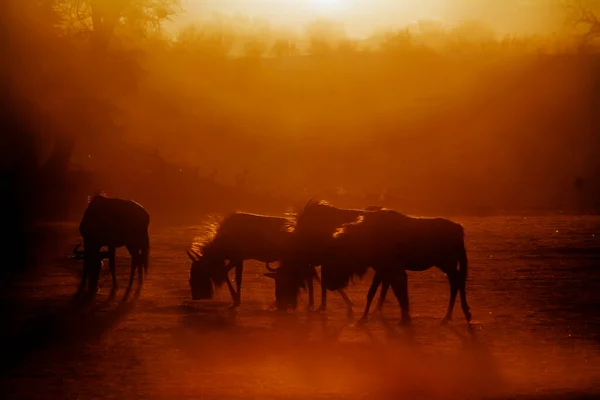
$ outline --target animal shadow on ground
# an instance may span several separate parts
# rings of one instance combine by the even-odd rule
[[[355,327],[353,323],[345,319],[333,318],[321,313],[290,313],[261,310],[246,312],[239,312],[235,310],[217,309],[208,305],[185,309],[188,311],[180,317],[181,327],[195,335],[218,337],[218,340],[226,340],[232,342],[252,343],[258,346],[268,343],[269,351],[296,349],[302,348],[313,351],[321,346],[344,346],[342,335],[345,332],[354,337],[365,335],[369,342],[364,345],[378,347],[401,342],[405,345],[412,346],[416,344],[413,331],[407,328],[401,331],[397,331],[385,320],[380,321],[386,333],[386,342],[382,342],[367,326]]]
[[[374,320],[382,327],[387,343],[402,344],[415,347],[419,345],[416,340],[415,331],[413,326],[398,327],[396,323],[391,324],[388,320],[380,316]],[[368,325],[355,325],[355,329],[362,331],[374,340],[376,340],[372,334]]]
[[[310,314],[286,313],[262,310],[240,312],[236,310],[222,309],[217,309],[208,306],[189,309],[187,313],[180,318],[182,328],[196,335],[218,336],[220,340],[229,340],[233,342],[253,343],[257,345],[263,345],[268,343],[272,350],[278,348],[282,349],[290,347],[298,348],[304,345],[310,346],[309,341],[316,339],[320,342],[332,342],[336,341],[342,330],[348,327],[347,323],[330,324],[330,320],[326,315]]]
[[[462,364],[466,366],[472,370],[475,377],[469,390],[478,395],[482,393],[496,393],[501,392],[506,383],[498,365],[488,346],[480,338],[476,327],[470,324],[464,326],[443,325],[441,329],[446,329],[460,341],[462,345]]]
[[[181,316],[181,323],[182,327],[200,332],[225,331],[232,331],[238,328],[237,323],[237,310],[207,308],[201,307],[186,307],[186,313]]]
[[[380,398],[410,398],[444,395],[446,385],[449,394],[456,390],[469,398],[481,398],[501,392],[503,380],[495,360],[488,347],[480,338],[477,331],[470,326],[442,325],[398,327],[394,320],[379,319],[369,325],[355,326],[342,319],[320,314],[278,313],[264,311],[220,313],[205,308],[182,316],[175,346],[186,350],[185,355],[195,360],[201,357],[207,364],[223,363],[225,369],[229,368],[225,360],[234,364],[261,365],[262,360],[275,359],[288,365],[293,365],[293,370],[304,379],[326,389],[328,380],[345,376],[358,386],[367,388]]]
[[[135,307],[135,300],[125,303],[119,302],[115,307],[94,311],[75,303],[68,303],[67,307],[57,305],[56,298],[40,303],[38,310],[33,312],[33,317],[24,320],[20,323],[9,317],[4,317],[0,324],[13,327],[9,329],[3,329],[0,341],[0,353],[2,357],[0,370],[1,376],[6,376],[17,370],[20,365],[38,352],[48,349],[68,351],[72,351],[82,345],[99,338],[114,326]]]

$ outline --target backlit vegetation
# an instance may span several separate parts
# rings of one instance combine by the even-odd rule
[[[269,21],[241,16],[212,15],[171,35],[162,25],[181,10],[176,0],[134,0],[113,3],[78,0],[9,1],[3,17],[10,21],[6,52],[10,92],[4,97],[11,111],[6,118],[2,163],[5,176],[27,176],[31,184],[22,197],[46,196],[46,205],[34,207],[44,217],[79,215],[87,195],[100,188],[113,195],[136,198],[150,209],[185,215],[243,207],[283,209],[288,203],[318,194],[343,205],[385,204],[409,212],[429,213],[564,210],[589,211],[597,209],[600,190],[598,116],[600,73],[595,47],[600,30],[593,2],[568,2],[563,30],[531,36],[500,35],[480,21],[467,20],[451,26],[426,19],[396,31],[378,32],[361,40],[348,36],[340,23],[317,19],[300,31],[278,27]]]

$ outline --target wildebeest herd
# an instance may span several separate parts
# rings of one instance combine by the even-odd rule
[[[423,271],[434,266],[446,273],[450,286],[450,301],[443,323],[451,320],[456,296],[460,293],[461,306],[467,322],[472,320],[466,296],[467,260],[462,225],[440,218],[413,218],[392,210],[373,205],[364,209],[344,209],[335,207],[323,201],[310,201],[293,216],[280,217],[235,212],[222,219],[212,234],[195,250],[186,250],[192,263],[188,277],[193,300],[213,298],[214,288],[227,284],[236,308],[240,303],[244,260],[254,260],[265,262],[267,271],[264,275],[275,280],[275,303],[278,311],[296,310],[301,289],[308,289],[310,310],[314,307],[314,280],[320,280],[316,268],[320,266],[321,305],[318,310],[325,310],[327,291],[337,291],[346,303],[348,314],[352,314],[352,302],[344,291],[354,279],[362,278],[371,267],[375,272],[372,283],[368,291],[366,307],[359,322],[365,322],[373,299],[380,285],[381,291],[377,307],[381,311],[388,288],[391,287],[400,304],[402,325],[410,323],[409,304],[406,271]],[[87,301],[94,301],[103,259],[108,259],[113,283],[109,299],[114,299],[118,291],[115,270],[115,248],[125,246],[132,257],[130,278],[124,299],[128,299],[137,270],[138,284],[135,295],[140,295],[144,274],[148,272],[149,238],[148,232],[149,216],[144,208],[133,201],[96,195],[91,199],[80,224],[83,250],[79,250],[81,243],[73,250],[74,258],[84,261],[83,275],[76,297],[80,297],[85,290],[86,279],[88,283]],[[228,276],[231,269],[235,270],[235,289]],[[271,268],[270,263],[279,263],[278,268]]]

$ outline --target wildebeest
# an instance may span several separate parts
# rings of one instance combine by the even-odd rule
[[[236,307],[240,305],[243,267],[244,260],[258,260],[267,264],[281,260],[290,245],[291,233],[288,229],[288,218],[237,212],[226,216],[220,223],[214,225],[212,231],[205,239],[205,243],[200,245],[200,251],[187,251],[188,255],[192,261],[189,281],[193,299],[211,298],[213,294],[213,285],[220,286],[227,283]],[[235,267],[236,291],[232,287],[228,277],[228,272]]]
[[[296,309],[299,289],[308,286],[309,294],[309,307],[313,307],[314,299],[310,294],[313,290],[312,280],[315,275],[314,270],[315,266],[321,266],[321,280],[322,300],[319,310],[326,310],[326,290],[338,291],[347,305],[348,313],[352,314],[352,303],[343,289],[348,286],[331,281],[326,264],[329,257],[329,250],[333,239],[333,235],[341,225],[354,221],[364,213],[381,209],[379,206],[371,206],[365,209],[345,209],[334,207],[323,201],[310,200],[297,215],[292,225],[293,239],[292,249],[282,261],[280,267],[272,274],[265,274],[276,279],[276,300],[278,310],[284,310],[291,308]],[[294,290],[287,289],[294,286]]]
[[[79,246],[74,249],[74,253],[83,259],[84,265],[82,279],[76,297],[80,296],[85,287],[86,278],[89,282],[89,300],[93,300],[97,291],[102,258],[108,258],[112,279],[112,286],[108,301],[115,299],[118,289],[115,270],[115,256],[116,248],[125,246],[132,257],[130,279],[123,301],[127,300],[130,294],[137,269],[138,273],[138,286],[136,290],[136,297],[140,293],[143,282],[143,272],[148,273],[149,243],[148,227],[149,223],[149,214],[141,205],[133,201],[119,198],[110,198],[100,194],[93,197],[90,201],[81,221],[79,228],[83,241],[84,250],[82,252],[77,250]],[[107,246],[108,252],[101,252],[101,248]]]
[[[424,271],[435,265],[447,275],[450,285],[450,295],[449,306],[443,322],[451,321],[457,292],[460,292],[462,309],[467,321],[472,319],[466,296],[467,258],[464,240],[464,231],[461,225],[449,220],[440,218],[413,218],[391,210],[381,210],[359,216],[356,221],[345,225],[334,234],[334,243],[331,248],[331,257],[328,261],[328,269],[334,278],[343,281],[355,276],[362,277],[370,266],[377,272],[368,293],[366,306],[361,321],[365,321],[379,283],[390,284],[400,304],[402,313],[401,323],[410,323],[409,305],[406,271]]]

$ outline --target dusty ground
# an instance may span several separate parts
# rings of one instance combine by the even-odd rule
[[[236,312],[228,312],[230,300],[227,290],[221,290],[213,301],[191,302],[187,280],[189,261],[184,252],[201,228],[152,228],[150,273],[139,301],[122,306],[110,305],[92,313],[69,307],[69,299],[76,289],[81,266],[65,258],[78,239],[77,225],[52,226],[57,232],[47,248],[39,251],[40,267],[15,291],[4,308],[1,348],[3,361],[1,398],[46,399],[215,399],[333,399],[600,398],[600,217],[456,218],[465,226],[470,264],[468,290],[474,321],[469,331],[458,306],[451,326],[439,326],[447,305],[448,284],[439,270],[408,274],[414,326],[409,329],[396,326],[400,309],[390,292],[381,320],[374,317],[363,330],[346,319],[342,301],[336,293],[329,294],[329,310],[323,314],[306,313],[304,293],[302,310],[285,316],[267,310],[273,299],[274,282],[262,276],[263,264],[249,262],[245,271],[241,306]],[[348,290],[358,315],[364,305],[369,276]],[[119,253],[118,267],[122,289],[128,277],[128,260],[124,250]],[[98,302],[102,302],[111,287],[107,270]]]

